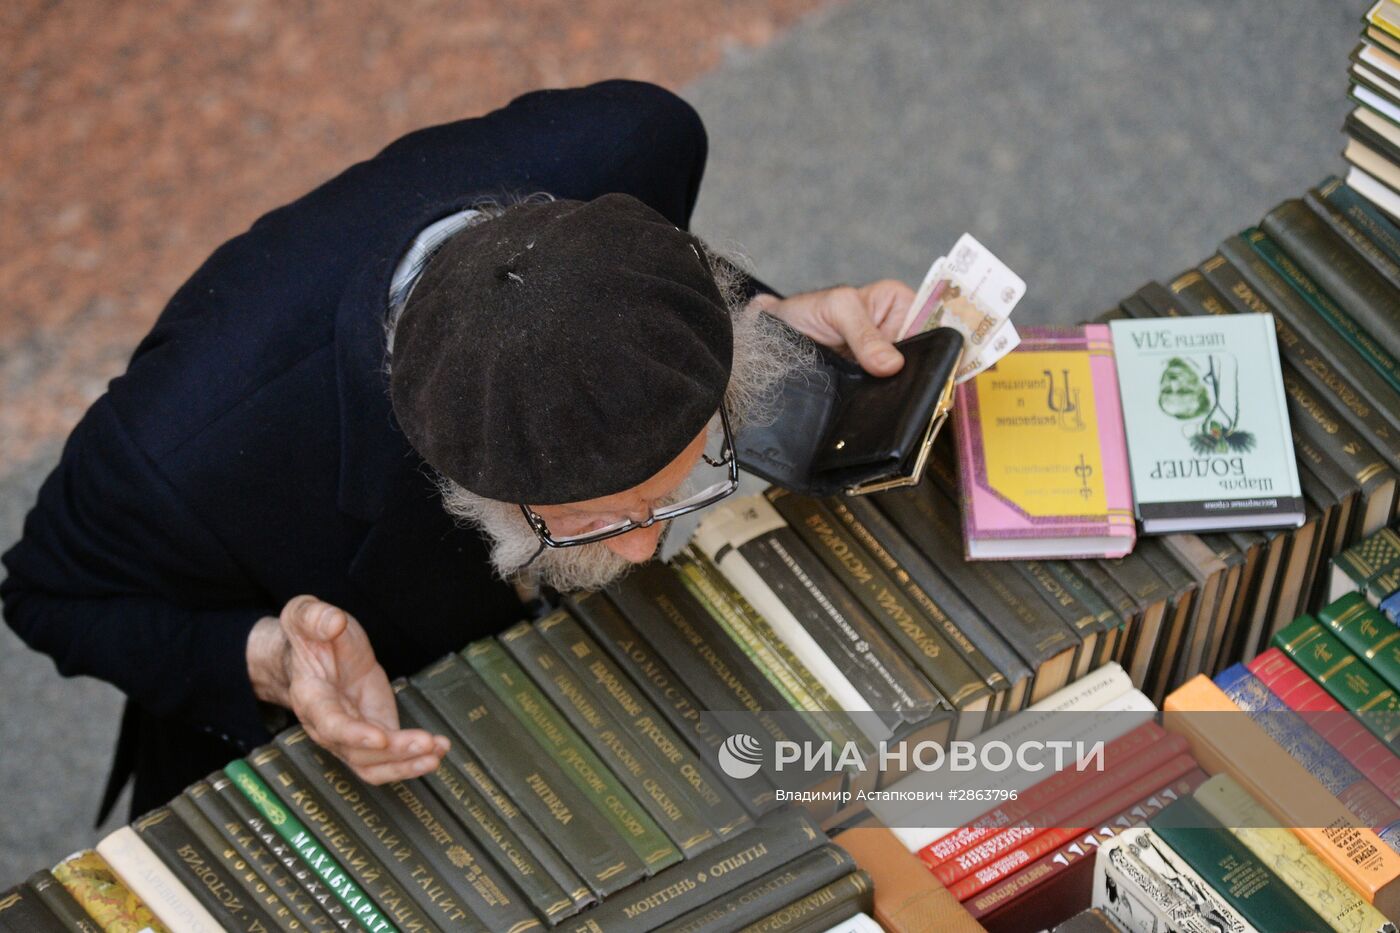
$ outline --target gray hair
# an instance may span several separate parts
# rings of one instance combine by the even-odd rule
[[[716,285],[730,313],[733,334],[731,371],[723,399],[733,428],[771,423],[776,414],[775,406],[782,384],[791,375],[812,370],[817,355],[814,346],[748,300],[743,287],[746,262],[741,256],[720,254],[702,241],[700,245],[715,276]],[[538,538],[525,521],[517,503],[507,503],[477,495],[444,476],[436,476],[444,509],[461,524],[480,530],[488,540],[493,571],[502,579],[514,579],[528,585],[545,584],[561,592],[600,588],[622,576],[633,565],[600,543],[541,551]],[[552,199],[539,194],[505,204],[493,201],[473,205],[478,212],[462,228],[495,219],[515,204]],[[386,318],[386,368],[392,353],[394,331],[407,293]]]

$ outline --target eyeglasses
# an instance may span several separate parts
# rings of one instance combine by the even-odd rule
[[[639,522],[627,518],[578,535],[552,535],[544,519],[523,503],[520,507],[527,522],[545,547],[560,548],[598,542],[664,521],[680,517],[706,507],[732,494],[738,487],[738,463],[734,452],[730,425],[726,410],[721,403],[719,413],[723,434],[723,443],[718,457],[702,454],[704,462],[715,468],[727,467],[727,474],[725,478],[709,484],[700,490],[662,508],[649,511],[647,518]]]

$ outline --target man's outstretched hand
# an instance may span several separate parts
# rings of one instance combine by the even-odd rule
[[[252,685],[259,699],[291,709],[311,739],[343,760],[363,780],[374,785],[417,777],[435,770],[449,747],[448,739],[419,729],[400,729],[393,691],[361,625],[345,611],[310,596],[298,596],[288,601],[279,618],[265,617],[256,624],[249,637],[247,656]]]
[[[842,286],[794,295],[783,299],[768,295],[759,295],[754,299],[763,309],[818,343],[835,348],[848,350],[867,372],[880,376],[892,375],[903,366],[903,357],[893,344],[905,313],[915,297],[913,289],[901,281],[885,279],[859,287]]]

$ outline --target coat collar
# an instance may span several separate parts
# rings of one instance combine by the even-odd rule
[[[409,444],[394,416],[389,393],[384,328],[391,279],[397,263],[419,232],[435,221],[473,204],[481,195],[471,194],[424,205],[406,213],[393,227],[380,234],[361,259],[345,289],[336,312],[335,331],[337,388],[340,404],[340,452],[338,506],[345,513],[367,521],[378,521],[389,501],[394,479],[407,469],[419,469],[422,460]]]

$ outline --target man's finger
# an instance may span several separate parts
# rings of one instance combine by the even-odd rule
[[[387,749],[390,745],[389,737],[383,729],[347,713],[339,697],[330,685],[320,681],[323,689],[307,685],[294,685],[294,705],[299,719],[314,728],[320,737],[318,743],[329,747],[336,746],[370,749]]]
[[[373,750],[348,746],[339,746],[331,749],[344,763],[357,768],[367,768],[384,764],[403,763],[427,756],[441,756],[447,752],[446,741],[413,729],[413,735],[402,740],[397,736],[391,737],[390,743],[386,748]]]
[[[854,300],[849,302],[843,302],[835,310],[835,325],[853,354],[864,369],[877,376],[888,376],[898,371],[903,363],[903,356],[872,322],[863,302]]]
[[[333,639],[345,629],[346,619],[343,612],[330,604],[311,596],[299,596],[288,602],[283,613],[283,620],[290,632],[308,640],[325,641]]]
[[[440,765],[441,757],[434,755],[426,755],[403,762],[388,763],[353,769],[360,779],[372,785],[380,785],[396,781],[408,780],[431,773]]]

